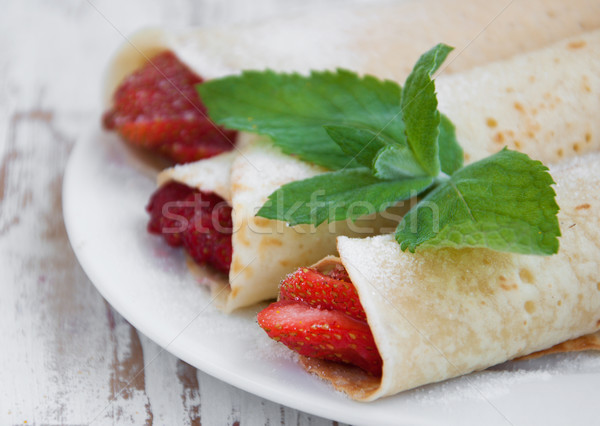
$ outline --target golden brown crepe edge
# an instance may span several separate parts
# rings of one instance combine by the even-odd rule
[[[573,352],[592,351],[600,351],[600,331],[597,332],[578,337],[558,344],[544,350],[531,353],[531,354],[513,359],[513,361],[517,361],[535,359],[552,354]]]

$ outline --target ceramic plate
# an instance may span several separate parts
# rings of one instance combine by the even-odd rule
[[[261,305],[229,315],[221,314],[211,303],[210,292],[195,280],[187,270],[182,252],[167,246],[161,238],[146,233],[147,216],[144,207],[155,186],[156,169],[146,163],[134,152],[120,142],[116,136],[94,128],[78,142],[70,159],[64,181],[64,216],[71,244],[82,266],[91,280],[108,302],[139,330],[174,355],[203,371],[237,387],[265,398],[309,413],[352,424],[405,425],[466,425],[597,424],[597,405],[600,400],[600,356],[592,353],[564,354],[531,361],[504,364],[485,371],[423,387],[371,403],[353,402],[301,368],[290,351],[270,340],[254,321]]]

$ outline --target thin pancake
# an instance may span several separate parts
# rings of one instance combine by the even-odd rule
[[[596,172],[600,166],[600,153],[575,159],[551,170],[557,185],[557,200],[561,208],[559,219],[562,234],[559,254],[544,257],[495,252],[487,249],[449,249],[427,250],[413,254],[401,251],[391,235],[363,239],[337,238],[340,258],[357,290],[384,364],[380,386],[376,390],[358,392],[351,387],[341,388],[356,399],[367,401],[425,384],[443,380],[546,349],[565,341],[598,331],[600,327],[600,201],[600,175]]]
[[[112,60],[105,79],[105,105],[109,104],[114,90],[123,78],[144,64],[148,58],[164,50],[170,49],[204,78],[213,78],[238,72],[243,69],[260,69],[271,68],[275,70],[306,72],[312,69],[331,69],[342,67],[387,78],[403,81],[420,54],[435,44],[442,41],[457,48],[449,60],[448,72],[457,72],[493,61],[507,58],[519,52],[531,51],[565,38],[595,29],[600,27],[600,3],[595,0],[523,0],[502,4],[485,0],[423,1],[412,0],[394,4],[379,4],[320,10],[309,14],[283,17],[255,24],[171,31],[154,28],[142,31],[131,36]]]

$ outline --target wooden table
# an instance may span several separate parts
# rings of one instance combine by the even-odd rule
[[[147,25],[182,24],[199,25],[246,21],[315,6],[319,1],[269,0],[250,1],[190,0],[126,0],[66,0],[49,2],[41,0],[4,1],[0,18],[0,219],[0,424],[135,424],[254,425],[265,424],[324,425],[333,423],[270,402],[242,391],[211,377],[170,355],[132,327],[101,297],[78,264],[67,239],[61,209],[61,189],[63,172],[70,153],[78,138],[99,121],[101,75],[110,55],[123,40],[123,36]]]

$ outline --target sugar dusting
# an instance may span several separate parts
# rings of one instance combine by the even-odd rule
[[[554,176],[569,175],[573,177],[572,181],[577,182],[590,180],[590,177],[585,166],[584,165],[591,162],[594,163],[600,161],[600,153],[593,153],[582,156],[578,156],[554,165],[550,166],[550,173]],[[580,186],[576,184],[574,185],[569,185],[568,191],[574,199],[583,199],[585,194],[582,194]],[[560,187],[561,183],[558,179],[556,182],[556,187]],[[599,177],[596,174],[594,178]]]
[[[410,397],[422,403],[429,404],[451,404],[457,401],[474,400],[479,400],[482,398],[493,399],[510,393],[513,386],[522,382],[542,381],[546,382],[551,380],[553,376],[549,371],[537,371],[533,372],[525,371],[503,371],[485,370],[434,384],[423,386],[410,392]]]
[[[520,384],[538,382],[548,382],[549,386],[553,380],[571,374],[581,374],[600,373],[600,355],[596,352],[575,353],[551,355],[535,360],[515,362],[510,361],[490,368],[486,370],[455,378],[439,383],[427,385],[408,392],[409,398],[427,404],[451,404],[457,401],[488,399],[493,399],[510,394],[515,386]]]
[[[289,362],[298,363],[299,356],[296,352],[289,349],[283,344],[274,341],[267,336],[266,333],[262,333],[265,334],[253,342],[256,342],[244,353],[243,357],[244,359],[253,361],[260,360],[265,360],[269,362],[275,361],[280,362]]]

